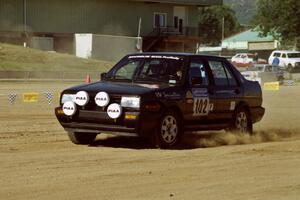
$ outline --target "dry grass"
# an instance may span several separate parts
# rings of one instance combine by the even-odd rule
[[[0,70],[19,71],[99,71],[97,72],[107,71],[113,64],[113,63],[90,59],[82,59],[71,55],[52,52],[47,52],[34,49],[26,48],[19,46],[0,43]]]

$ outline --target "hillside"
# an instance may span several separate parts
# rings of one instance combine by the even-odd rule
[[[34,49],[26,48],[19,46],[12,45],[0,43],[0,70],[19,71],[100,71],[98,72],[107,71],[114,63],[100,61],[91,59],[86,59],[78,58],[74,56],[66,54],[62,54],[53,52],[46,52]]]
[[[237,18],[240,24],[249,24],[256,13],[256,0],[224,0],[224,4],[227,5],[231,6],[236,13]]]

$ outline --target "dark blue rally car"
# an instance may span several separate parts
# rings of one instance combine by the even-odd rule
[[[246,80],[225,58],[212,56],[177,53],[143,53],[124,56],[109,72],[101,74],[101,81],[73,87],[63,91],[60,100],[60,106],[55,109],[56,117],[68,133],[70,140],[76,144],[91,144],[101,132],[144,137],[149,138],[158,148],[170,148],[176,145],[183,136],[188,136],[189,131],[218,130],[224,129],[244,133],[252,133],[252,125],[262,119],[265,111],[262,105],[262,93],[260,85],[256,82]]]

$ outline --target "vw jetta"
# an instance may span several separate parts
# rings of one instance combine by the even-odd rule
[[[73,87],[63,91],[60,100],[60,106],[55,109],[57,118],[68,134],[71,141],[76,144],[91,144],[101,132],[144,137],[149,138],[158,148],[170,148],[176,145],[183,136],[187,136],[190,131],[213,130],[219,130],[223,129],[245,133],[252,133],[252,125],[262,119],[265,110],[262,106],[262,92],[258,82],[248,81],[224,58],[220,57],[178,53],[143,53],[124,56],[110,71],[101,75],[101,81]]]

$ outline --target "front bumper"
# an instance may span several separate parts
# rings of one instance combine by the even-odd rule
[[[116,119],[111,119],[105,111],[99,111],[79,110],[74,116],[70,117],[66,116],[62,111],[61,107],[56,107],[55,112],[56,116],[61,125],[68,131],[79,132],[92,132],[97,133],[106,132],[121,135],[139,136],[146,137],[151,134],[153,134],[156,126],[159,120],[159,113],[145,113],[129,111],[124,111],[120,118]]]

